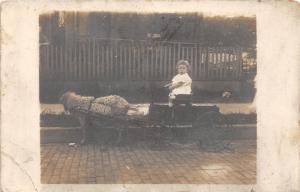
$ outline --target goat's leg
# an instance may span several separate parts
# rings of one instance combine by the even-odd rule
[[[81,129],[82,134],[80,143],[83,144],[86,142],[86,137],[87,137],[86,135],[88,134],[86,134],[88,127],[87,117],[85,116],[80,116],[79,119],[79,121]]]

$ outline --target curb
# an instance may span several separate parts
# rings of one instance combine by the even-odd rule
[[[42,143],[40,144],[57,143],[77,143],[80,141],[81,137],[81,132],[80,127],[76,126],[72,127],[41,127],[40,132],[41,138],[40,142]],[[231,140],[255,140],[257,131],[256,130],[256,124],[236,124],[229,127],[225,126],[221,128],[225,130],[222,139]]]

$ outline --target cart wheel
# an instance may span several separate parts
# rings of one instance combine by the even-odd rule
[[[209,118],[210,120],[210,124],[211,128],[216,129],[221,129],[222,127],[222,126],[226,125],[226,120],[224,116],[219,112],[210,112]]]
[[[212,111],[213,112],[207,112],[203,114],[198,115],[198,116],[194,122],[193,124],[193,128],[200,129],[216,129],[220,128],[225,125],[226,125],[226,120],[224,116],[221,113]]]
[[[228,147],[229,143],[224,140],[224,136],[226,131],[223,126],[226,124],[226,120],[222,115],[221,113],[212,111],[213,112],[209,112],[199,115],[193,125],[193,127],[196,132],[194,135],[197,137],[198,146],[202,149],[206,151],[212,151],[214,152],[222,150]]]

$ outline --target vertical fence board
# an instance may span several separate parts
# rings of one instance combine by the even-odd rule
[[[230,52],[231,51],[227,50],[226,57],[226,61],[225,74],[226,78],[224,79],[228,80],[229,71],[230,61]]]
[[[51,59],[50,64],[50,68],[51,70],[49,76],[51,79],[55,79],[54,74],[55,70],[54,66],[55,60],[54,62],[55,57],[54,53],[55,47],[53,46],[51,47],[50,48],[50,57]]]
[[[86,64],[87,62],[87,67],[86,80],[91,80],[92,75],[91,68],[92,70],[91,61],[91,43],[89,39],[86,45],[86,48],[88,49],[85,50],[87,59]]]
[[[81,65],[80,66],[81,60],[81,47],[79,43],[78,45],[78,53],[77,51],[78,55],[77,64],[76,77],[78,80],[82,80],[81,77],[81,69],[80,71]]]
[[[168,53],[168,61],[167,74],[167,78],[170,79],[172,78],[171,72],[172,68],[171,69],[172,63],[172,46],[169,45],[167,49]]]
[[[177,55],[176,64],[177,62],[177,61],[181,59],[182,55],[181,57],[181,51],[182,53],[181,48],[181,43],[178,43],[177,46]]]
[[[141,70],[140,71],[141,67],[140,56],[140,50],[141,48],[138,43],[136,50],[136,80],[140,80]]]
[[[46,64],[45,64],[47,59],[47,56],[46,51],[47,47],[40,46],[40,51],[39,60],[40,66],[39,64],[39,79],[42,81],[46,80],[47,78],[46,76],[42,76],[42,74],[46,74]],[[44,64],[44,65],[40,65],[42,64]]]
[[[65,59],[65,73],[64,71],[65,75],[65,81],[68,81],[70,78],[70,66],[69,68],[70,62],[70,57],[69,57],[71,53],[70,54],[70,49],[67,45],[67,47],[65,47],[65,51],[64,55]]]
[[[102,76],[101,61],[102,63],[102,54],[103,54],[101,50],[102,48],[102,46],[101,48],[99,44],[96,40],[96,48],[95,52],[97,56],[96,61],[96,77],[97,75],[96,79],[97,81],[101,80]]]
[[[217,80],[218,80],[222,79],[220,77],[220,48],[217,48],[216,51],[216,76]]]
[[[138,42],[133,42],[134,52],[133,51],[134,57],[133,55],[134,63],[133,67],[134,69],[134,79],[135,81],[139,80],[141,63],[140,62],[140,44],[139,46]]]
[[[105,81],[106,77],[107,79],[106,67],[106,63],[105,65],[106,61],[106,45],[101,45],[101,56],[102,54],[101,61],[101,65],[100,70],[101,68],[101,75],[102,73],[101,77],[102,81]]]
[[[158,66],[158,50],[159,52],[157,45],[155,48],[155,52],[154,56],[155,60],[153,64],[153,68],[154,66],[153,71],[153,76],[154,80],[160,80],[158,78],[159,70],[157,70]]]
[[[75,76],[76,66],[77,60],[76,47],[76,43],[75,46],[71,48],[72,55],[70,55],[71,58],[69,59],[73,62],[70,64],[70,68],[71,74],[70,72],[71,76],[71,80],[75,80]]]
[[[99,79],[100,77],[99,65],[100,63],[100,53],[99,46],[97,42],[98,41],[94,41],[94,45],[95,49],[94,53],[95,53],[94,61],[95,63],[95,80],[97,81],[101,80]]]
[[[120,79],[120,68],[119,57],[120,59],[119,54],[120,50],[119,50],[120,48],[118,43],[116,43],[115,50],[115,54],[114,59],[115,57],[116,72],[116,76],[115,80],[119,81]]]
[[[205,53],[203,48],[201,47],[199,47],[198,50],[200,62],[199,71],[199,75],[201,80],[205,79],[204,76],[205,72],[204,70],[206,69],[204,69]]]
[[[85,51],[85,46],[83,43],[80,47],[80,52],[79,50],[80,56],[79,54],[80,58],[79,67],[80,65],[79,70],[79,71],[81,79],[79,79],[84,81],[85,79],[85,71],[86,67],[82,64],[86,64],[85,61],[86,63],[85,58],[85,54],[84,49]]]
[[[55,59],[56,57],[55,62],[55,75],[57,80],[60,81],[60,47],[58,46],[56,46],[55,53]]]
[[[166,72],[167,62],[166,51],[166,47],[164,44],[162,47],[162,60],[161,58],[162,62],[161,61],[162,69],[162,73],[161,80],[164,80],[166,77]]]
[[[74,78],[78,80],[82,80],[80,78],[80,72],[79,74],[80,66],[80,61],[81,63],[80,58],[81,60],[80,54],[81,56],[80,51],[80,44],[77,44],[76,49],[76,56],[77,54],[76,61],[76,66],[75,70],[76,69],[74,74]]]
[[[199,63],[198,58],[197,52],[198,48],[196,45],[194,48],[193,46],[193,60],[194,66],[193,73],[194,71],[194,76],[198,78],[196,79],[199,79],[198,70],[199,65],[200,61]]]
[[[152,63],[152,70],[151,72],[152,80],[158,79],[157,78],[156,66],[157,60],[157,46],[156,44],[154,48],[153,46],[152,55],[153,56]]]
[[[167,77],[167,67],[168,63],[167,62],[167,58],[166,45],[163,45],[162,48],[162,61],[161,63],[163,71],[161,78],[161,80],[165,80]]]
[[[64,79],[65,81],[64,76],[64,59],[63,48],[61,45],[59,52],[59,79],[63,81]]]
[[[113,77],[114,81],[118,80],[119,76],[119,72],[118,59],[118,43],[116,42],[115,41],[112,47],[113,49]]]
[[[47,47],[40,46],[39,65],[40,63],[39,68],[39,79],[42,81],[46,80],[46,76],[42,76],[42,74],[46,74],[46,65],[45,65],[47,58],[45,57],[47,57],[46,53],[46,49]],[[44,64],[44,65],[42,65],[40,64]]]
[[[151,55],[149,63],[150,70],[149,71],[149,79],[152,80],[153,80],[153,76],[154,72],[153,74],[154,69],[153,71],[154,66],[153,68],[154,62],[154,49],[153,51],[154,47],[153,44],[150,51]]]
[[[138,54],[139,55],[138,58],[138,66],[139,66],[138,70],[139,68],[138,72],[139,70],[138,75],[138,79],[139,81],[143,80],[143,60],[142,58],[143,54],[142,50],[143,52],[143,47],[141,43],[139,43]]]
[[[50,80],[49,75],[51,71],[50,64],[50,52],[49,48],[51,47],[47,46],[46,47],[46,58],[45,63],[40,63],[40,67],[42,65],[44,65],[46,70],[45,71],[43,74],[39,74],[43,76],[45,75],[45,79],[48,80]]]
[[[119,59],[120,71],[120,75],[119,79],[120,78],[119,80],[124,80],[124,63],[123,52],[123,48],[121,43],[119,46]]]
[[[150,73],[151,77],[151,80],[154,80],[155,78],[155,76],[153,75],[157,74],[153,71],[155,71],[155,67],[156,57],[155,58],[156,52],[156,46],[154,47],[153,45],[151,52],[151,69]]]
[[[128,57],[128,80],[132,80],[132,46],[130,43],[128,51],[129,52]]]
[[[118,58],[119,60],[119,47],[118,43],[116,43],[115,48],[114,61],[115,59],[115,80],[119,80],[120,72]]]
[[[87,46],[88,48],[86,52],[87,52],[87,56],[88,62],[87,61],[88,65],[88,71],[86,79],[90,81],[91,80],[93,80],[93,75],[92,68],[93,70],[92,63],[92,50],[91,46],[92,46],[90,42],[87,44]]]
[[[150,60],[149,62],[150,55],[150,51],[148,45],[144,46],[146,47],[145,54],[146,63],[145,70],[145,80],[148,81],[149,79],[150,65],[149,66]]]
[[[86,59],[86,44],[83,44],[81,47],[80,54],[81,52],[81,57],[80,68],[82,80],[85,81],[86,79],[86,74],[88,67]]]
[[[99,54],[98,61],[98,76],[99,74],[98,80],[103,80],[104,74],[104,50],[103,46],[99,45],[99,43],[97,43],[98,47],[98,56]]]
[[[129,47],[125,46],[123,52],[124,50],[124,79],[128,79],[128,53],[127,55],[128,48]]]
[[[40,45],[39,51],[40,49],[39,59],[39,63],[42,64],[40,63],[45,63],[45,48],[41,46]],[[44,65],[39,65],[39,79],[43,81],[45,77],[45,76],[40,75],[42,74],[46,71],[44,71],[45,66]]]
[[[96,58],[95,53],[95,40],[92,40],[92,44],[91,48],[92,46],[91,55],[92,53],[91,57],[92,69],[91,71],[92,75],[92,80],[95,81],[96,79],[96,69],[95,64],[96,66],[95,61],[95,56]]]
[[[159,50],[159,70],[160,68],[159,72],[160,70],[159,75],[159,80],[163,80],[164,72],[164,62],[163,64],[164,60],[164,44],[162,43],[160,43]]]
[[[114,53],[115,49],[113,42],[108,43],[110,44],[110,79],[108,80],[113,81],[115,80],[115,74],[116,76],[115,71],[115,64],[114,59],[115,61],[114,57]]]
[[[156,68],[157,72],[158,78],[156,79],[161,80],[161,77],[163,73],[162,74],[163,70],[162,65],[161,66],[162,60],[162,48],[160,45],[157,50],[158,50],[157,59],[157,70]]]
[[[74,77],[74,73],[73,75],[76,65],[75,67],[76,61],[76,57],[75,53],[76,55],[75,51],[76,45],[74,45],[68,49],[70,49],[69,61],[71,62],[69,64],[70,78],[69,80],[73,80],[75,79]]]
[[[146,47],[145,43],[143,43],[142,48],[141,54],[142,70],[141,79],[145,81],[146,79],[146,75],[147,67],[146,69],[147,64],[146,51]]]
[[[211,74],[210,70],[211,60],[211,56],[209,48],[207,50],[207,55],[206,68],[207,72],[206,70],[206,79],[210,80],[210,72]]]
[[[55,46],[54,49],[54,56],[53,71],[53,75],[54,79],[57,79],[57,46]]]
[[[83,62],[81,63],[81,67],[83,74],[83,78],[85,81],[88,80],[89,65],[88,54],[89,54],[88,51],[89,53],[88,46],[89,48],[88,43],[85,43],[82,49],[83,58]]]
[[[146,75],[146,63],[145,50],[145,46],[146,45],[142,44],[141,49],[141,55],[140,59],[141,63],[141,72],[140,79],[143,80],[147,80],[145,79]]]
[[[134,53],[133,51],[134,55],[133,57],[134,61],[133,69],[134,71],[134,80],[137,80],[138,72],[138,67],[137,60],[138,54],[138,50],[135,44],[134,45]]]
[[[136,66],[135,65],[136,63],[135,58],[136,60],[135,56],[136,58],[135,46],[133,42],[132,41],[131,48],[131,64],[130,62],[131,66],[131,75],[130,77],[133,82],[135,79],[136,72],[135,71]]]
[[[110,62],[109,57],[110,59],[110,54],[109,49],[110,49],[109,45],[106,45],[105,48],[105,63],[104,61],[105,69],[105,80],[108,81],[109,81],[110,77],[110,69],[109,71],[110,66]]]
[[[202,59],[200,47],[198,46],[196,46],[195,49],[195,59],[197,64],[196,67],[196,73],[197,79],[198,79],[200,80],[202,76],[200,72],[201,72]]]
[[[177,53],[176,55],[177,51],[176,43],[174,47],[173,45],[173,53],[172,58],[171,73],[171,78],[173,75],[175,70],[175,66],[177,61],[176,57]]]
[[[239,65],[238,63],[239,70],[238,75],[239,73],[238,79],[241,79],[242,78],[243,70],[242,72],[243,61],[242,54],[242,50],[240,47],[238,56],[239,58]]]
[[[89,57],[89,45],[87,42],[84,46],[83,50],[82,50],[84,57],[83,56],[84,60],[83,63],[81,63],[84,73],[84,80],[86,81],[90,79],[88,79],[89,77],[89,72],[90,66],[89,59],[88,55]]]
[[[198,59],[197,59],[199,63],[197,72],[197,76],[200,81],[203,77],[203,73],[202,75],[203,69],[203,58],[204,60],[203,55],[202,49],[201,47],[197,47],[197,55]]]
[[[195,58],[195,50],[196,48],[195,47],[191,47],[191,61],[193,64],[192,63],[193,68],[192,73],[193,73],[193,77],[198,78],[196,74],[197,72],[197,65],[198,63]]]
[[[114,62],[114,48],[111,42],[109,45],[110,50],[109,48],[110,56],[109,68],[109,72],[110,78],[109,77],[110,82],[112,80],[114,80],[114,67],[115,69]]]

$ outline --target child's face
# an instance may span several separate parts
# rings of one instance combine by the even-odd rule
[[[183,74],[187,73],[187,66],[185,65],[179,65],[177,69],[179,74]]]

